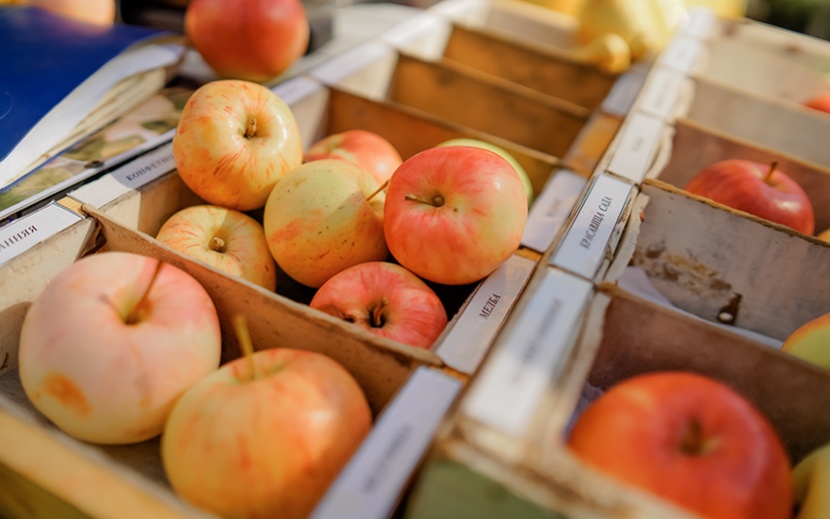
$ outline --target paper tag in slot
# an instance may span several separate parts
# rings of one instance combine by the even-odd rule
[[[447,365],[460,372],[471,375],[478,367],[531,275],[536,264],[533,260],[514,255],[481,283],[474,295],[449,332],[434,351]]]
[[[51,203],[40,209],[19,219],[0,227],[0,266],[83,219],[84,217],[52,201]]]
[[[395,46],[404,46],[408,44],[413,40],[426,34],[433,33],[442,24],[447,24],[448,22],[434,13],[426,11],[415,16],[397,25],[381,34],[381,38],[386,41]]]
[[[681,33],[674,38],[662,53],[660,63],[673,68],[683,73],[688,74],[696,68],[698,61],[703,50],[703,43],[699,40]]]
[[[553,268],[545,267],[546,271],[542,280],[506,335],[502,335],[461,404],[465,415],[515,438],[524,437],[547,386],[558,374],[565,362],[569,346],[576,336],[579,321],[592,290],[592,283]]]
[[[601,110],[608,114],[620,117],[624,117],[630,111],[642,88],[646,78],[646,74],[638,70],[633,70],[620,75],[601,104]]]
[[[521,243],[525,247],[543,253],[550,247],[554,239],[570,214],[583,192],[587,179],[567,170],[562,170],[555,173],[535,200],[530,210]]]
[[[596,179],[559,246],[550,259],[551,264],[589,279],[593,279],[605,254],[606,249],[614,228],[622,214],[633,186],[625,181],[602,173]]]
[[[686,76],[675,70],[663,67],[659,67],[654,70],[645,88],[639,104],[638,109],[647,114],[666,120],[671,120],[677,107],[679,96]]]
[[[431,368],[420,367],[382,413],[362,445],[329,489],[312,514],[310,519],[386,519],[391,513],[413,471],[421,460],[434,435],[436,429],[460,390],[462,385],[460,381]]]
[[[100,208],[114,200],[155,180],[175,169],[175,163],[172,150],[172,143],[168,143],[143,155],[95,181],[69,193],[70,196],[80,202]]]
[[[297,76],[281,83],[273,87],[272,91],[278,95],[282,101],[291,106],[313,93],[324,87],[321,84],[313,79],[305,76]]]
[[[688,17],[681,27],[681,31],[696,38],[705,39],[711,35],[717,22],[717,17],[712,10],[701,6],[696,6],[691,8],[687,11]]]
[[[395,52],[393,48],[378,41],[367,41],[330,59],[310,70],[309,74],[325,84],[336,84],[340,82],[384,56],[390,55]]]
[[[607,169],[613,173],[628,179],[635,183],[639,183],[643,178],[654,157],[660,137],[665,128],[665,122],[654,116],[642,113],[633,113],[622,128],[620,137]]]

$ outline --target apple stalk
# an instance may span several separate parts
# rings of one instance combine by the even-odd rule
[[[778,161],[772,161],[770,165],[770,167],[766,174],[764,178],[764,181],[766,184],[770,184],[772,175],[776,169],[778,165]]]
[[[389,183],[389,180],[386,180],[382,185],[367,197],[367,202],[371,201],[375,196],[386,189]]]
[[[150,280],[142,295],[136,304],[128,313],[124,320],[126,324],[131,325],[139,323],[139,313],[142,307],[145,305],[150,292],[158,276],[162,266],[162,262],[157,260],[156,267]]]
[[[258,377],[253,356],[254,350],[247,323],[246,317],[240,314],[233,317],[233,326],[242,351],[244,356],[247,360],[250,372],[250,380],[256,380]]]

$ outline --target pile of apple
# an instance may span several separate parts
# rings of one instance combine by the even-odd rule
[[[156,238],[173,249],[274,292],[278,268],[295,282],[315,290],[309,306],[396,341],[420,348],[430,348],[449,322],[445,306],[429,284],[452,286],[473,284],[492,272],[518,249],[532,192],[526,173],[510,164],[505,151],[465,141],[443,143],[404,160],[384,137],[364,130],[353,130],[321,138],[305,151],[293,112],[273,91],[255,83],[237,80],[219,80],[201,86],[189,99],[182,112],[172,146],[179,177],[207,204],[186,208],[168,218]]]

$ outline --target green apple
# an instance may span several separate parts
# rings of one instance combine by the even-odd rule
[[[823,368],[830,369],[830,312],[804,324],[787,337],[782,346],[782,350]]]
[[[795,503],[799,506],[799,510],[796,519],[817,519],[830,517],[830,442],[814,450],[798,463],[793,470],[792,474]]]
[[[533,188],[529,176],[517,160],[506,150],[498,146],[485,141],[469,138],[458,138],[449,140],[441,143],[437,146],[470,146],[485,149],[493,152],[499,155],[510,163],[516,171],[520,178],[527,197],[528,207],[532,202],[534,197]]]

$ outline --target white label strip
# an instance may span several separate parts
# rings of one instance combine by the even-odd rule
[[[495,338],[497,333],[530,277],[537,262],[514,254],[482,282],[450,331],[434,351],[446,364],[462,373],[471,374],[475,371]]]
[[[171,142],[145,154],[95,181],[85,185],[70,193],[70,196],[80,202],[100,208],[114,200],[155,180],[175,169]]]
[[[304,76],[298,76],[280,83],[271,89],[282,101],[291,106],[324,87],[319,82],[311,78]]]
[[[592,290],[592,283],[546,266],[544,278],[534,292],[532,298],[520,314],[510,333],[498,341],[495,349],[474,381],[470,391],[462,402],[462,412],[469,417],[516,438],[524,437],[546,388],[565,362],[568,348],[575,336],[578,323]]]
[[[637,98],[641,90],[647,75],[643,72],[634,70],[621,75],[615,82],[613,86],[603,101],[601,108],[602,111],[608,114],[620,117],[626,116]]]
[[[620,217],[633,187],[629,183],[602,173],[594,183],[561,243],[550,260],[550,264],[565,269],[589,279],[593,279],[605,254],[606,248],[614,228]]]
[[[687,12],[688,16],[685,22],[681,27],[681,31],[695,38],[704,39],[708,38],[712,33],[717,22],[717,18],[714,12],[708,8],[700,6],[691,7]]]
[[[677,107],[679,96],[686,76],[679,72],[669,68],[657,67],[652,74],[645,88],[638,107],[643,112],[668,121],[672,120]]]
[[[395,52],[394,48],[374,40],[365,42],[328,60],[309,71],[309,74],[326,84],[336,84],[381,58]]]
[[[635,183],[639,183],[643,178],[654,157],[660,137],[665,128],[665,122],[654,116],[642,113],[633,113],[622,128],[618,144],[614,150],[611,160],[607,168],[611,172],[628,179]]]
[[[360,448],[335,481],[311,515],[311,519],[387,519],[391,513],[413,471],[421,460],[434,435],[436,429],[463,385],[459,380],[429,368],[422,367],[417,370],[392,402],[382,413]]]
[[[448,23],[448,22],[435,13],[427,11],[413,17],[408,20],[397,25],[381,34],[381,38],[393,45],[398,46],[403,46],[420,37],[426,34],[434,33],[437,28]]]
[[[52,201],[50,204],[26,216],[0,227],[0,265],[5,263],[74,224],[81,221],[84,217]]]
[[[524,231],[521,244],[525,247],[542,253],[546,252],[581,196],[587,182],[587,179],[567,170],[560,170],[553,175],[532,205]]]
[[[688,74],[694,70],[703,49],[703,43],[699,40],[689,36],[686,36],[681,33],[674,38],[663,52],[661,56],[660,62],[681,72]]]

